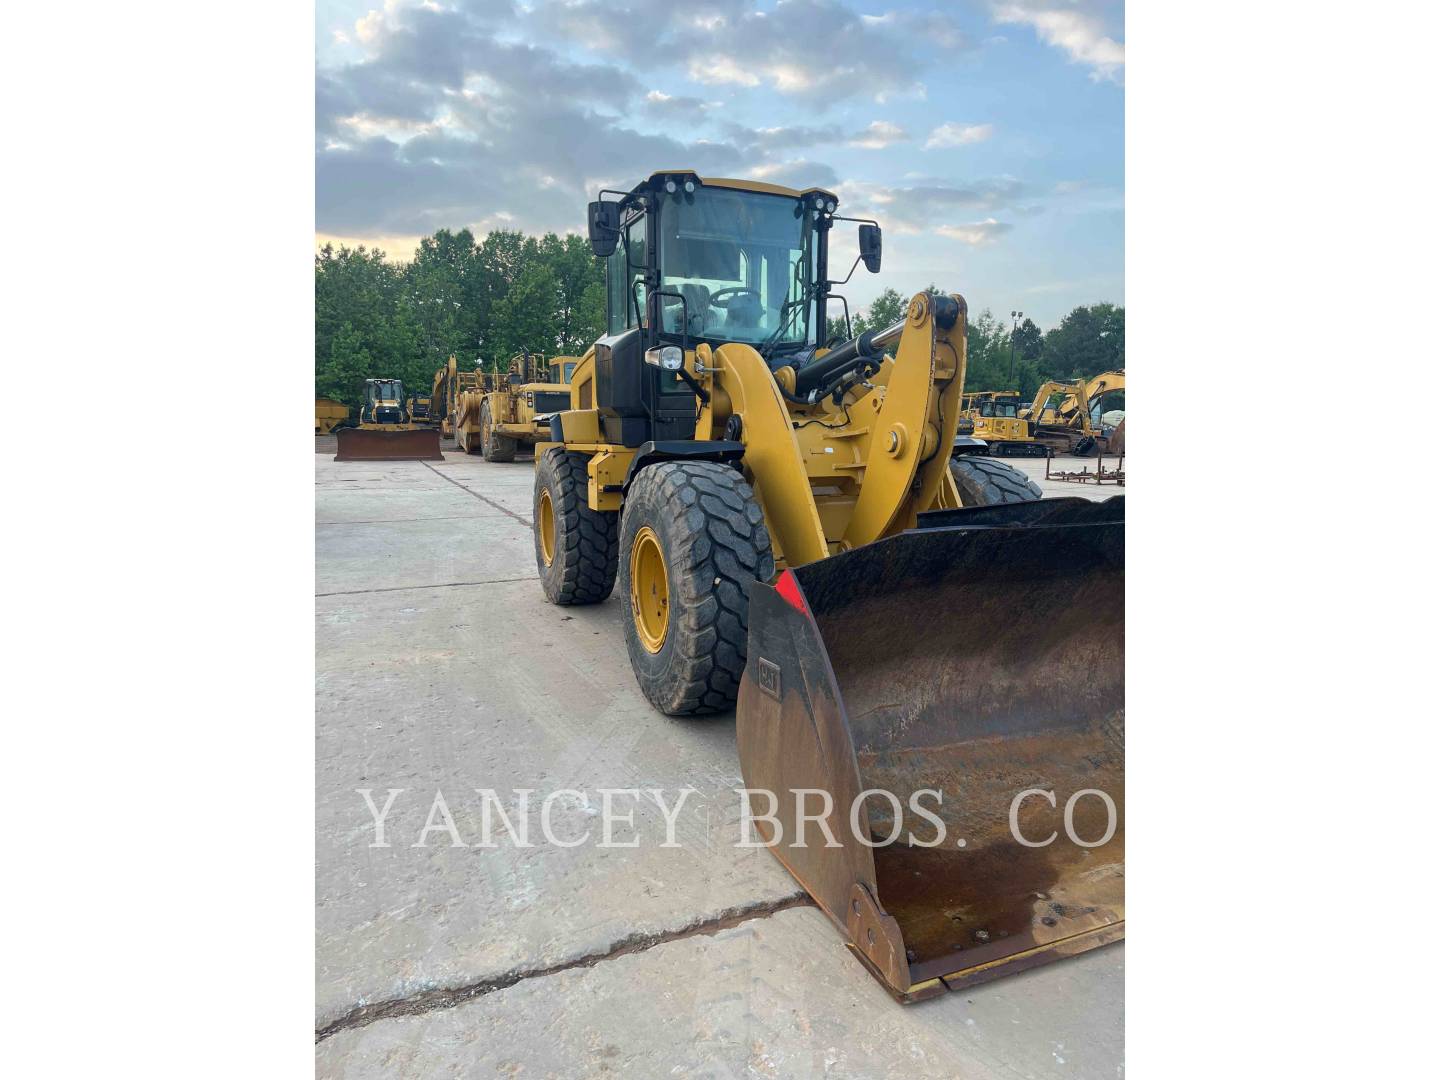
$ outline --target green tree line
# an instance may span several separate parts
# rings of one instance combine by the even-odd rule
[[[579,355],[604,331],[604,268],[582,236],[532,235],[497,229],[478,241],[469,230],[442,230],[422,240],[409,263],[392,262],[378,249],[324,246],[316,255],[316,394],[359,406],[366,377],[400,377],[409,392],[428,393],[434,373],[453,353],[463,366],[500,370],[518,351]],[[969,317],[966,390],[1016,390],[1029,399],[1045,379],[1070,380],[1124,367],[1124,309],[1108,302],[1076,307],[1056,327],[1044,332],[1028,317],[1014,331],[1013,356],[1011,327],[986,309]],[[853,319],[853,332],[890,325],[902,317],[908,298],[889,287]],[[844,336],[843,320],[829,320],[831,339]]]
[[[549,355],[582,353],[602,333],[604,321],[603,267],[580,235],[529,237],[517,231],[496,230],[479,242],[469,230],[442,230],[422,240],[409,263],[391,262],[380,249],[324,246],[316,255],[316,394],[359,406],[366,377],[401,378],[408,392],[429,393],[434,373],[454,354],[462,366],[501,370],[512,355],[523,350]]]
[[[1043,332],[1028,316],[1015,327],[1012,351],[1012,327],[987,309],[970,315],[967,327],[966,391],[1018,390],[1023,399],[1031,399],[1045,380],[1070,381],[1124,368],[1124,308],[1110,303],[1076,306],[1056,327]],[[854,334],[891,325],[903,317],[909,298],[888,287],[868,307],[851,320]],[[832,338],[844,336],[843,320],[830,319],[828,330]],[[933,294],[938,291],[933,284],[926,289]]]

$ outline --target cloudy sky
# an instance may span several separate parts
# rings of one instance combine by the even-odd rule
[[[875,217],[885,228],[884,269],[875,277],[860,270],[845,292],[859,306],[888,284],[908,294],[931,283],[966,294],[973,310],[1021,308],[1049,327],[1078,302],[1123,301],[1123,122],[1124,44],[1122,0],[873,0],[317,0],[317,238],[382,246],[394,257],[409,258],[418,236],[443,228],[581,231],[585,204],[601,186],[627,187],[658,168],[688,167],[710,176],[747,176],[837,191],[843,214]]]

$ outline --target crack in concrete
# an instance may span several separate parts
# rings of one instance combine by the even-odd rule
[[[461,490],[500,511],[520,523],[528,530],[533,528],[533,523],[500,504],[476,492],[443,473],[428,462],[421,461],[424,465],[438,476],[457,487]]]
[[[317,1044],[340,1032],[365,1026],[380,1020],[415,1015],[452,1008],[527,980],[546,977],[567,971],[592,967],[604,961],[646,951],[657,946],[696,936],[709,936],[749,921],[768,917],[782,911],[798,907],[815,907],[814,901],[802,890],[777,900],[756,902],[727,909],[718,914],[694,921],[678,929],[651,933],[635,932],[612,943],[603,950],[542,967],[518,969],[456,988],[440,988],[423,991],[407,997],[358,1006],[339,1018],[317,1029],[315,1039]]]
[[[317,521],[315,526],[330,526],[372,524],[409,524],[413,522],[421,522],[455,520],[483,520],[483,518],[477,518],[473,513],[465,515],[449,515],[432,517],[414,518],[371,519],[347,521]]]
[[[355,595],[400,591],[479,586],[526,581],[539,581],[538,577],[534,575],[521,577],[423,585],[387,587],[330,592],[314,594],[315,598]]]

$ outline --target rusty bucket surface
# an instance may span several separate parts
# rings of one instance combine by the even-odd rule
[[[1087,950],[1124,937],[1123,643],[1123,496],[1101,502],[1069,498],[923,514],[915,530],[791,570],[773,585],[752,585],[747,666],[737,705],[737,738],[746,787],[776,792],[780,843],[770,847],[848,938],[849,947],[900,1001],[912,1001]],[[834,807],[825,819],[840,846],[832,848],[814,821],[797,848],[796,789],[826,790]],[[823,811],[823,795],[802,796],[807,814]],[[758,832],[770,841],[775,827],[760,819]]]
[[[337,446],[336,461],[374,461],[443,460],[438,429],[432,428],[346,427],[336,430]]]

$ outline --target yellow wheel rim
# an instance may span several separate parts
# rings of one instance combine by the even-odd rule
[[[542,557],[545,565],[550,566],[553,561],[557,546],[555,516],[552,502],[548,488],[541,491],[539,510],[539,531]]]
[[[658,653],[664,644],[668,629],[668,585],[666,567],[659,540],[651,528],[645,525],[638,533],[630,551],[630,606],[635,627],[642,644],[649,653]]]

